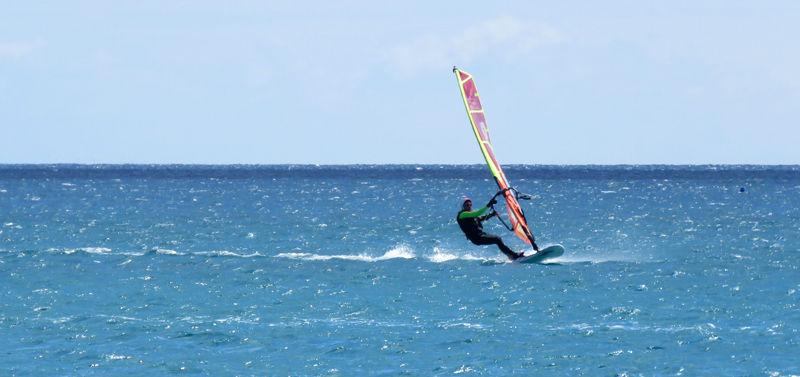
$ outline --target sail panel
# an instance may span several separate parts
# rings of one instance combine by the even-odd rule
[[[471,76],[463,82],[462,86],[465,100],[470,111],[481,111],[482,107],[478,93],[473,80]]]

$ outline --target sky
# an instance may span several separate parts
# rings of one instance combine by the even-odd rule
[[[483,164],[452,69],[453,65],[473,75],[482,99],[496,155],[501,164],[800,164],[800,1],[457,1],[134,1],[40,1],[0,2],[0,163],[165,164]]]

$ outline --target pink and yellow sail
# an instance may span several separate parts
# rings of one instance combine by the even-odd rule
[[[469,73],[453,68],[458,80],[459,86],[473,130],[487,164],[500,189],[506,189],[510,187],[500,165],[497,161],[493,150],[486,120],[479,96],[473,77]],[[521,207],[516,198],[513,190],[507,190],[504,194],[512,229],[516,235],[529,244],[535,245],[534,238],[531,233]]]

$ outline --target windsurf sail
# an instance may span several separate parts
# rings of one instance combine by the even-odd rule
[[[458,80],[460,90],[473,130],[490,171],[500,189],[508,189],[503,193],[507,206],[511,226],[505,225],[519,237],[538,251],[534,238],[530,231],[523,211],[517,199],[522,198],[516,190],[509,185],[500,165],[497,161],[493,150],[485,116],[474,80],[471,75],[454,67],[454,71]]]

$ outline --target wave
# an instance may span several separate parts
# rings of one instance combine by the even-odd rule
[[[81,247],[79,248],[70,248],[62,249],[52,248],[45,250],[46,253],[57,254],[64,254],[68,255],[77,253],[81,252],[91,254],[108,254],[112,252],[112,249],[108,248],[100,247]]]
[[[401,258],[402,259],[412,259],[416,257],[413,252],[408,246],[399,246],[387,252],[381,256],[375,257],[364,253],[356,255],[325,255],[306,253],[282,253],[275,256],[277,258],[283,258],[312,261],[325,261],[334,259],[345,260],[350,260],[368,262],[374,262]]]
[[[251,253],[250,254],[244,253],[239,253],[227,251],[206,251],[190,253],[193,255],[205,256],[214,257],[230,257],[249,258],[262,257],[263,255],[257,252]]]

